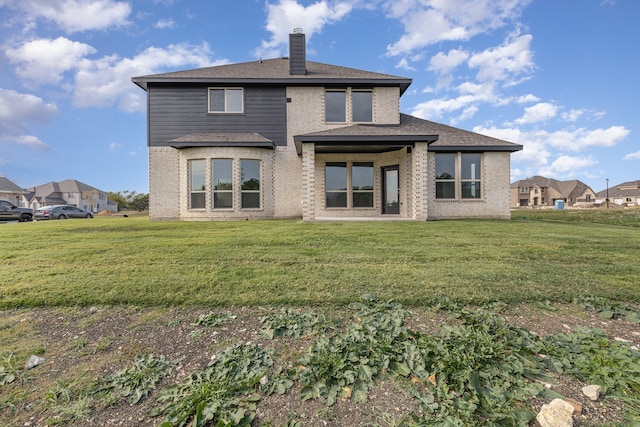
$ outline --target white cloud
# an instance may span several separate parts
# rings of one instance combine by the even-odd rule
[[[156,22],[155,27],[155,28],[162,29],[170,29],[174,28],[176,22],[172,19],[166,19],[164,20],[160,20]]]
[[[430,62],[429,69],[441,74],[448,73],[463,63],[469,58],[469,54],[463,50],[453,49],[446,53],[440,52],[431,58]]]
[[[7,48],[5,53],[11,63],[16,64],[16,74],[20,77],[40,84],[49,83],[58,83],[62,78],[62,74],[76,67],[79,61],[85,56],[97,52],[92,46],[62,37],[54,39],[38,39],[27,42],[16,48]]]
[[[13,90],[0,88],[0,142],[7,144],[18,145],[41,149],[48,149],[47,145],[35,136],[27,134],[30,123],[45,123],[50,121],[58,112],[57,107],[53,104],[44,102],[42,99],[36,96],[17,92]]]
[[[541,100],[537,97],[531,94],[526,94],[528,95],[521,96],[517,98],[516,102],[520,104],[522,104],[536,102],[540,101]]]
[[[132,58],[120,58],[116,55],[106,56],[98,60],[83,59],[78,65],[78,70],[75,76],[74,103],[78,107],[97,106],[109,106],[117,103],[120,108],[126,111],[139,111],[145,108],[145,95],[141,90],[131,83],[131,77],[163,72],[168,69],[178,69],[186,66],[201,67],[225,64],[225,59],[213,63],[210,59],[210,50],[208,44],[204,43],[200,45],[181,44],[169,45],[166,49],[153,47],[148,48],[138,55]]]
[[[525,108],[525,112],[523,116],[515,121],[516,123],[521,124],[528,124],[535,123],[548,120],[556,116],[557,114],[558,107],[550,103],[541,102],[530,107]]]
[[[0,143],[24,146],[41,150],[45,150],[45,151],[50,149],[49,145],[40,140],[38,137],[31,135],[4,135],[0,133]]]
[[[570,122],[576,122],[581,117],[585,114],[585,110],[581,109],[571,109],[571,110],[567,112],[563,112],[561,116],[563,120]]]
[[[109,144],[109,151],[112,152],[116,152],[119,148],[123,146],[123,144],[121,143],[113,142]]]
[[[111,0],[21,0],[11,4],[15,9],[20,9],[28,14],[28,19],[35,19],[42,18],[56,23],[60,28],[69,33],[90,30],[96,30],[105,29],[116,26],[122,26],[128,24],[127,19],[131,12],[131,5],[127,2]]]
[[[24,131],[27,128],[26,123],[35,122],[45,123],[51,120],[57,113],[57,107],[53,104],[47,103],[35,95],[20,93],[10,89],[4,89],[0,88],[0,133],[9,132],[16,133]]]
[[[597,147],[611,147],[616,145],[627,137],[630,131],[622,126],[612,126],[606,129],[601,128],[590,130],[583,128],[564,130],[549,133],[548,138],[548,145],[565,150],[569,150],[577,152],[588,148]]]
[[[520,15],[522,10],[531,0],[405,0],[401,1],[387,1],[384,6],[388,17],[399,19],[404,27],[404,33],[400,39],[387,47],[387,53],[392,56],[404,54],[442,41],[467,40],[478,34],[504,26],[506,22]]]
[[[530,47],[532,35],[526,35],[511,37],[500,46],[488,49],[482,52],[472,55],[469,59],[468,64],[470,68],[477,68],[478,72],[476,78],[481,81],[486,81],[505,80],[509,83],[514,83],[513,77],[523,74],[529,73],[534,67],[533,56]]]
[[[273,35],[269,41],[262,41],[261,46],[253,51],[256,57],[270,58],[281,56],[284,48],[288,45],[288,37],[294,28],[302,28],[308,41],[315,34],[321,32],[324,26],[342,20],[352,9],[352,5],[346,1],[338,2],[318,1],[305,7],[294,0],[280,0],[275,4],[267,3],[267,22],[266,29]]]
[[[575,157],[566,155],[560,155],[548,166],[541,168],[539,172],[540,175],[548,177],[569,177],[574,176],[598,163],[591,155],[579,157]]]
[[[626,160],[640,160],[640,151],[637,151],[637,152],[626,154],[623,159]]]

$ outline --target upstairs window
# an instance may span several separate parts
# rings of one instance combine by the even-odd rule
[[[372,122],[372,90],[354,90],[351,97],[352,99],[352,122],[359,122],[368,123]]]
[[[242,113],[244,105],[243,94],[243,88],[209,88],[209,113]]]
[[[342,123],[346,122],[346,90],[327,90],[325,94],[325,118],[326,122],[333,122]]]

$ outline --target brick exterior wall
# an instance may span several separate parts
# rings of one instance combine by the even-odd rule
[[[288,87],[286,91],[287,103],[287,145],[269,149],[238,147],[211,147],[176,149],[168,147],[149,147],[150,220],[204,220],[282,218],[300,218],[309,221],[324,217],[380,217],[382,210],[382,167],[398,165],[400,190],[400,217],[418,220],[471,217],[496,218],[510,218],[510,152],[490,152],[482,154],[482,198],[477,200],[435,200],[435,153],[429,152],[427,143],[416,143],[412,150],[403,149],[394,152],[377,154],[319,154],[312,143],[302,144],[302,154],[298,155],[293,136],[341,127],[352,123],[325,124],[324,87]],[[374,204],[373,208],[347,209],[326,209],[325,204],[325,165],[327,161],[372,162],[374,169]],[[240,159],[261,159],[261,209],[240,209],[239,189],[234,188],[234,209],[212,209],[211,162],[215,158],[234,159],[235,184],[239,183]],[[399,88],[375,88],[373,94],[373,110],[374,124],[399,124]],[[206,159],[206,182],[205,209],[189,209],[189,180],[188,161],[194,159]],[[351,117],[350,88],[347,92],[347,119]]]
[[[510,219],[509,191],[510,183],[510,152],[484,152],[482,156],[481,199],[461,199],[459,193],[455,200],[436,200],[435,167],[435,153],[429,153],[428,168],[429,185],[428,206],[428,219],[463,218],[483,218]],[[456,176],[460,177],[460,167],[458,163]],[[460,191],[458,183],[455,190]]]

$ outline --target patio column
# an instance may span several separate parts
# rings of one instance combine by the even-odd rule
[[[425,221],[428,216],[427,196],[428,190],[428,183],[430,179],[428,172],[428,143],[424,142],[416,142],[412,152],[412,219]]]
[[[303,221],[311,221],[315,220],[315,143],[302,143],[302,201]]]

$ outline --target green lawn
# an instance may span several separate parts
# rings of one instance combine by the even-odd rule
[[[149,222],[146,217],[113,217],[79,220],[0,224],[0,308],[81,305],[150,305],[229,306],[345,304],[356,300],[368,293],[411,306],[448,299],[466,303],[544,301],[568,301],[577,296],[597,296],[640,303],[640,221],[634,213],[627,222],[598,218],[574,220],[567,211],[565,217],[537,217],[534,211],[516,211],[511,221],[471,220],[420,222],[354,222],[304,223],[293,220],[214,222]]]

